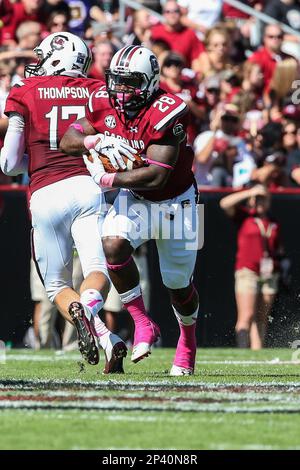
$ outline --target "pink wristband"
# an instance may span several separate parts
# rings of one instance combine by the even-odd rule
[[[100,135],[89,135],[85,137],[83,143],[86,149],[89,150],[95,147],[96,144],[101,141],[101,138],[98,136]]]
[[[84,132],[83,126],[81,124],[77,123],[73,123],[68,127],[71,127],[80,132],[83,134]]]
[[[106,173],[101,177],[100,182],[100,186],[110,188],[113,186],[114,178],[115,180],[116,173]]]

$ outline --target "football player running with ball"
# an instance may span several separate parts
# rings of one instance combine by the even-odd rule
[[[30,178],[30,206],[33,230],[32,242],[33,256],[37,263],[39,272],[50,300],[54,302],[66,320],[73,322],[77,329],[79,349],[84,358],[92,365],[99,362],[98,340],[105,353],[106,361],[104,373],[122,372],[122,361],[126,354],[126,346],[120,338],[109,331],[98,315],[105,301],[110,283],[98,227],[102,222],[104,211],[101,207],[103,192],[93,181],[82,159],[72,155],[68,156],[59,150],[58,143],[71,123],[85,115],[85,106],[93,90],[99,87],[99,81],[85,78],[92,58],[86,43],[73,34],[65,32],[50,34],[35,50],[39,61],[35,64],[26,65],[25,79],[11,89],[7,100],[5,112],[9,118],[9,125],[1,155],[1,168],[5,174],[15,175],[28,170]],[[72,265],[74,244],[78,252],[84,276],[79,295],[72,286]],[[111,158],[115,168],[119,167],[117,161],[122,161],[122,155],[134,159],[126,144],[116,140]],[[29,157],[28,162],[24,154],[26,148]],[[115,142],[111,137],[104,144]]]
[[[137,268],[132,257],[134,250],[151,238],[156,240],[162,279],[169,292],[172,306],[180,328],[180,335],[170,375],[190,375],[194,373],[196,350],[196,323],[198,312],[198,295],[192,281],[197,252],[196,244],[198,225],[196,213],[196,192],[192,170],[193,152],[186,142],[187,106],[180,98],[159,88],[160,71],[156,56],[144,46],[127,46],[118,51],[114,56],[106,73],[106,85],[93,92],[89,100],[85,118],[78,120],[75,126],[70,127],[59,145],[68,154],[83,154],[90,148],[93,158],[84,157],[87,167],[96,183],[103,188],[122,188],[114,204],[110,209],[102,227],[102,241],[110,277],[120,296],[121,300],[134,320],[135,326],[134,342],[131,360],[136,363],[150,354],[152,345],[160,334],[159,328],[146,313],[142,296]],[[146,165],[129,171],[108,173],[98,154],[108,155],[101,141],[101,135],[114,137],[130,145],[146,157]]]

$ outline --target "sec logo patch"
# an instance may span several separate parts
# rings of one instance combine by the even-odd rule
[[[112,115],[108,115],[107,117],[106,115],[105,122],[104,120],[106,126],[111,129],[115,128],[116,126],[116,120],[114,116]]]

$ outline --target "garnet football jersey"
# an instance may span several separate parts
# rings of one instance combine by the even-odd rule
[[[75,78],[64,76],[49,76],[45,77],[36,77],[25,79],[12,88],[7,99],[5,113],[8,117],[11,112],[16,112],[22,115],[25,121],[25,140],[29,157],[29,164],[30,188],[31,192],[55,182],[77,175],[89,175],[82,158],[77,156],[66,155],[59,150],[59,143],[64,134],[71,123],[85,116],[85,106],[93,90],[99,88],[99,81],[82,78]]]
[[[157,143],[163,138],[172,140],[176,134],[186,132],[187,122],[187,107],[183,100],[175,95],[168,93],[160,89],[151,102],[134,118],[121,121],[119,113],[111,105],[105,85],[102,85],[98,91],[93,92],[89,100],[86,113],[86,118],[97,132],[123,139],[140,153],[147,155],[147,150],[150,145]],[[170,173],[169,179],[163,189],[150,191],[134,191],[139,195],[153,201],[160,201],[173,198],[181,194],[189,188],[193,183],[194,179],[192,171],[192,166],[194,154],[191,147],[187,146],[185,138],[180,145],[178,159],[174,168]]]

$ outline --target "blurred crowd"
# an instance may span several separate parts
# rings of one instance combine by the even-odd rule
[[[114,52],[125,44],[143,44],[152,49],[158,57],[161,67],[161,87],[178,95],[188,104],[190,112],[189,141],[195,151],[194,173],[199,186],[225,186],[242,187],[253,181],[273,187],[299,186],[300,181],[300,94],[298,89],[300,46],[300,2],[296,0],[243,0],[242,2],[290,26],[296,33],[285,33],[278,23],[267,25],[220,0],[200,2],[196,0],[139,0],[141,7],[137,11],[126,7],[124,22],[120,15],[120,0],[0,0],[0,145],[6,130],[7,121],[4,114],[5,100],[11,86],[23,78],[24,64],[34,61],[33,49],[48,33],[70,31],[84,38],[93,52],[94,60],[89,77],[104,79],[104,73]],[[147,7],[162,14],[163,22],[143,7]],[[12,179],[0,173],[0,183],[10,183]]]

